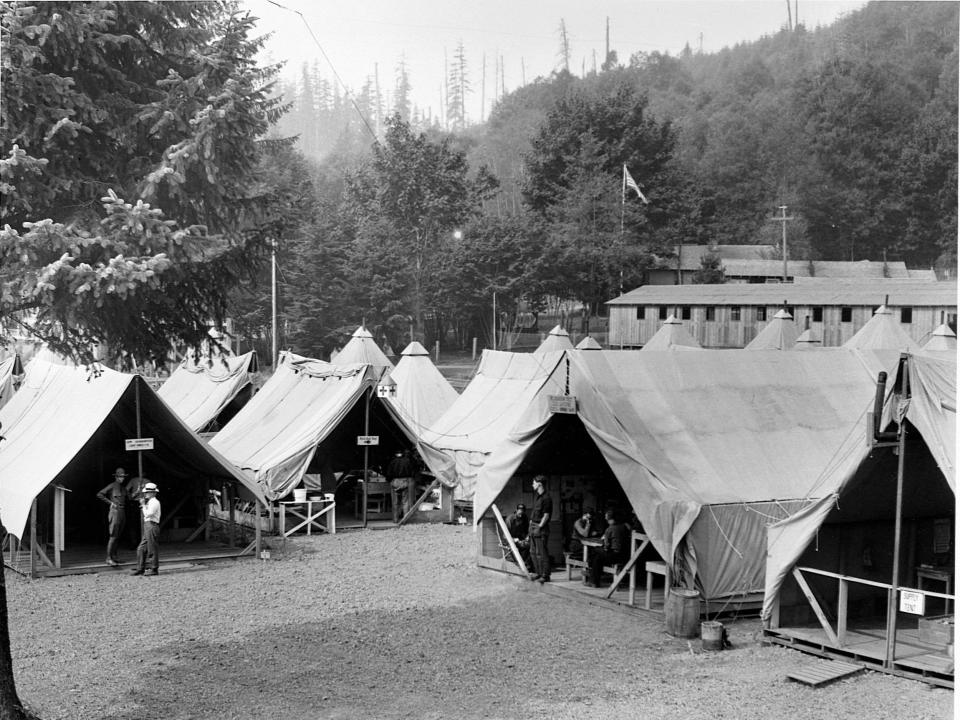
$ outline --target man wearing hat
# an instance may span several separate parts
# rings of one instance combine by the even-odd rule
[[[157,498],[158,488],[153,482],[146,482],[142,487],[140,504],[142,515],[142,538],[137,550],[137,568],[130,574],[154,576],[158,575],[159,555],[159,528],[161,513],[161,507],[160,502]],[[150,569],[145,569],[146,561],[149,554],[151,565]]]
[[[126,472],[122,466],[115,469],[113,481],[97,493],[97,498],[109,505],[108,516],[108,538],[106,563],[111,566],[119,565],[117,558],[117,546],[125,525],[126,516],[125,505],[126,487],[125,489]]]

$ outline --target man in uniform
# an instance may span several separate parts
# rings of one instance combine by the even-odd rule
[[[549,531],[549,523],[553,513],[552,500],[545,490],[545,476],[539,475],[533,478],[532,482],[535,498],[530,523],[529,533],[534,572],[530,578],[541,583],[550,582],[551,562],[548,551]]]
[[[97,498],[109,505],[108,516],[108,538],[106,563],[111,566],[119,565],[117,557],[117,546],[125,526],[126,515],[125,508],[126,490],[125,486],[126,472],[121,466],[115,469],[114,480],[97,493]]]

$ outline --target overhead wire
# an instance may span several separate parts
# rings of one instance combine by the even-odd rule
[[[334,65],[324,49],[303,13],[298,10],[285,6],[273,0],[265,0],[270,4],[283,10],[296,14],[301,20],[314,43],[329,66],[337,82],[349,99],[351,104],[359,116],[374,142],[379,143],[379,139],[354,99],[352,93],[342,80]]]

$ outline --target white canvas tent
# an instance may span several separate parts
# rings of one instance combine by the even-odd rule
[[[240,356],[196,360],[188,357],[176,369],[160,388],[158,393],[171,408],[179,414],[186,424],[199,433],[207,429],[216,422],[221,425],[230,418],[217,418],[233,403],[236,411],[241,405],[240,400],[246,401],[252,393],[251,375],[257,371],[257,354],[252,351]]]
[[[556,325],[534,352],[537,354],[546,354],[562,350],[573,349],[573,345],[570,340],[568,332],[561,325]]]
[[[476,521],[489,509],[517,471],[552,420],[548,395],[565,386],[576,399],[577,416],[607,463],[661,557],[682,565],[707,599],[758,593],[764,589],[765,527],[771,518],[784,517],[809,503],[810,476],[849,462],[847,443],[863,444],[863,420],[873,397],[876,371],[896,363],[896,354],[831,351],[805,353],[705,350],[693,353],[570,352],[569,379],[565,362],[558,362],[542,390],[526,398],[526,408],[513,410],[513,424],[478,473],[474,506]]]
[[[475,376],[449,409],[424,433],[418,446],[422,457],[438,479],[447,486],[454,488],[457,499],[472,499],[477,474],[489,455],[502,441],[535,396],[543,391],[561,394],[563,386],[558,379],[549,380],[565,352],[526,354],[484,350]]]
[[[588,335],[575,345],[575,349],[582,350],[601,350],[602,347],[598,341]]]
[[[186,501],[203,496],[205,483],[227,483],[263,503],[265,498],[248,478],[214,450],[208,447],[158,396],[140,376],[125,374],[100,367],[93,369],[49,363],[35,357],[28,366],[22,387],[0,411],[5,440],[0,445],[0,515],[9,532],[22,540],[35,499],[53,487],[68,495],[60,509],[83,533],[85,524],[105,519],[102,505],[94,495],[108,481],[116,465],[137,468],[137,454],[125,451],[125,440],[139,437],[152,438],[154,448],[143,452],[144,475],[159,484],[167,513],[174,511],[173,500],[178,497]],[[103,530],[98,526],[86,532],[99,538]],[[63,531],[62,523],[53,529]]]
[[[431,361],[429,353],[419,342],[413,341],[405,348],[397,365],[388,375],[389,383],[387,393],[384,397],[387,406],[418,438],[451,407],[458,397],[457,392]]]
[[[746,345],[745,350],[786,350],[792,348],[800,334],[791,316],[785,309],[781,309],[775,314],[773,319]]]
[[[652,337],[640,350],[645,351],[682,350],[694,350],[701,349],[701,345],[684,327],[681,321],[671,314]]]
[[[377,435],[380,443],[372,450],[375,464],[383,464],[395,450],[410,446],[415,440],[415,433],[385,408],[373,392],[384,370],[368,364],[333,364],[284,352],[276,371],[260,390],[210,442],[211,446],[255,479],[265,496],[271,501],[285,498],[299,484],[313,464],[322,475],[326,466],[356,469],[362,464],[363,452],[357,445],[358,435]]]
[[[813,329],[809,328],[798,336],[792,349],[799,351],[823,348],[821,334]]]
[[[892,311],[885,305],[880,305],[866,324],[842,346],[847,348],[869,350],[890,349],[913,353],[920,350],[919,345],[901,328]]]
[[[393,364],[375,342],[371,333],[364,327],[359,327],[353,334],[351,340],[336,355],[332,355],[338,365],[362,364],[369,365],[377,369],[393,368]]]

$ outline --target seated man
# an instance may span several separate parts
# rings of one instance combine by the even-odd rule
[[[591,554],[589,558],[589,578],[584,580],[584,584],[593,587],[599,586],[604,566],[617,564],[622,565],[629,559],[630,551],[630,529],[617,515],[614,511],[609,510],[604,514],[608,526],[602,537],[603,545]]]
[[[587,508],[581,517],[576,520],[573,525],[572,534],[569,543],[569,552],[579,556],[583,550],[582,540],[599,536],[602,533],[594,517],[593,509]]]
[[[529,533],[529,526],[530,520],[524,504],[522,502],[516,506],[516,510],[506,518],[506,524],[509,531],[528,570],[532,567],[531,563]],[[508,559],[513,560],[512,554]]]

